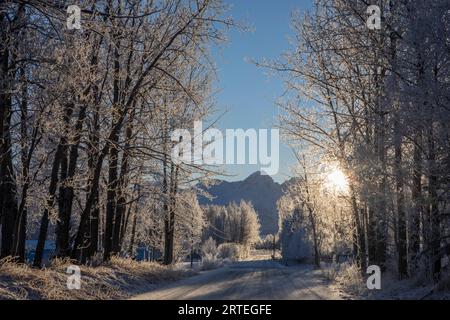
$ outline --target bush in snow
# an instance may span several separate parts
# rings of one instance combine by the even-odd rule
[[[241,258],[242,248],[238,244],[232,243],[223,243],[225,244],[221,244],[218,248],[219,256],[220,259],[225,259],[233,261],[237,261]]]
[[[218,259],[218,256],[219,252],[216,243],[216,241],[210,237],[203,244],[201,248],[202,258],[202,262],[200,268],[202,270],[208,270],[216,268],[221,266],[222,265],[222,261]]]
[[[362,296],[367,295],[367,291],[368,291],[365,280],[363,276],[359,267],[354,262],[349,264],[343,264],[336,273],[335,280],[344,290],[344,291],[357,296]]]
[[[201,249],[202,255],[202,260],[216,260],[218,255],[218,251],[215,240],[211,238],[210,238],[204,242]]]

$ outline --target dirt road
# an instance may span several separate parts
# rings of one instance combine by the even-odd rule
[[[275,261],[266,259],[264,260],[242,261],[215,270],[204,272],[196,276],[182,280],[156,290],[133,297],[133,299],[144,300],[158,300],[169,299],[173,300],[186,299],[194,299],[209,300],[213,299],[224,300],[261,299],[307,300],[326,299],[339,299],[339,295],[330,289],[325,282],[310,265],[285,266]]]

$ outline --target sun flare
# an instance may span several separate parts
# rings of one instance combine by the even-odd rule
[[[331,189],[340,192],[345,192],[348,188],[348,183],[347,178],[344,173],[340,169],[336,168],[328,174],[327,179],[327,186]]]

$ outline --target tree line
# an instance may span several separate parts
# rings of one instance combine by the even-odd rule
[[[88,263],[101,254],[101,260],[107,261],[114,255],[132,253],[139,241],[147,241],[162,248],[165,265],[176,261],[177,249],[185,239],[197,236],[199,223],[192,225],[202,214],[195,197],[187,191],[195,180],[207,180],[215,168],[173,162],[171,151],[176,142],[170,137],[173,129],[190,127],[194,121],[203,119],[211,114],[214,66],[210,58],[211,46],[222,42],[227,28],[233,25],[232,20],[223,16],[227,8],[218,0],[197,0],[125,1],[121,0],[81,1],[77,4],[81,9],[81,30],[67,28],[67,6],[75,3],[64,1],[7,1],[0,2],[0,188],[1,258],[11,256],[19,262],[25,262],[25,240],[38,238],[33,265],[40,268],[47,239],[55,239],[56,257],[72,259],[80,263]]]
[[[429,1],[378,0],[369,2],[357,0],[316,0],[314,9],[305,15],[295,15],[292,24],[295,36],[293,49],[278,61],[259,63],[278,72],[285,78],[289,95],[280,104],[283,110],[280,123],[286,138],[299,155],[299,178],[280,204],[286,216],[291,217],[295,209],[300,210],[301,215],[318,250],[316,254],[350,250],[363,272],[368,265],[378,265],[384,270],[388,268],[395,270],[401,279],[425,273],[430,279],[438,279],[442,271],[444,259],[450,252],[449,232],[450,174],[450,2],[441,0]],[[327,165],[339,167],[348,179],[347,191],[332,195],[324,190]],[[377,5],[380,9],[380,29],[368,28],[368,5]]]
[[[204,213],[207,225],[203,233],[203,238],[205,239],[212,238],[217,244],[232,243],[242,245],[245,249],[249,249],[257,243],[260,239],[260,224],[258,216],[251,203],[243,200],[238,204],[233,202],[226,206],[210,205],[204,206]]]

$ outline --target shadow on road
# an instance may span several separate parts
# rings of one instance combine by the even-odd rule
[[[339,299],[338,295],[329,288],[324,280],[311,265],[301,265],[285,266],[275,260],[259,260],[241,261],[215,270],[204,272],[196,276],[173,283],[165,287],[134,297],[132,299],[145,300],[163,300],[168,299],[175,300],[182,299],[205,300],[304,300],[331,299]]]

